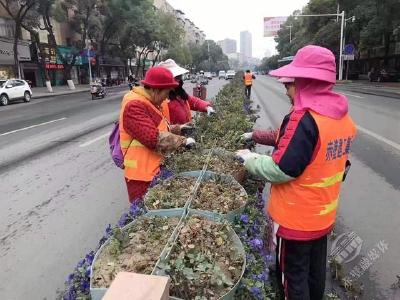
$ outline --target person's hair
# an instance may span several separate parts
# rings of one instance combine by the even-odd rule
[[[185,101],[189,99],[189,95],[187,93],[183,88],[183,81],[179,79],[180,85],[174,89],[170,91],[169,95],[169,99],[172,100],[176,100],[178,97]]]
[[[250,70],[246,70],[246,73],[250,73]]]

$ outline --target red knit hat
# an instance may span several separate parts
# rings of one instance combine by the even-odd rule
[[[145,78],[141,81],[142,85],[147,86],[151,88],[158,89],[164,89],[175,88],[180,85],[178,84],[180,83],[176,82],[174,78],[172,73],[168,69],[161,67],[151,67],[147,72]]]

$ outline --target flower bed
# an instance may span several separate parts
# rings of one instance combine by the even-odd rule
[[[156,216],[147,217],[146,215],[138,218],[124,229],[116,228],[107,242],[100,249],[96,257],[92,269],[93,274],[92,279],[91,286],[97,288],[108,288],[111,284],[118,272],[123,271],[146,274],[150,274],[168,239],[179,222],[179,217],[171,218]]]
[[[246,268],[234,299],[274,299],[274,293],[269,280],[268,265],[271,259],[268,247],[270,223],[266,221],[263,210],[263,204],[260,191],[257,191],[256,183],[247,180],[242,183],[251,198],[241,215],[237,217],[233,226],[242,241],[246,254]],[[244,101],[242,80],[238,77],[220,91],[217,97],[215,107],[218,113],[214,118],[201,118],[197,124],[196,139],[204,149],[211,148],[216,145],[232,151],[244,147],[239,138],[242,133],[251,130],[255,117],[249,103]],[[94,255],[93,250],[80,261],[66,282],[66,290],[62,296],[65,300],[80,299],[90,299],[89,288],[90,269]],[[122,227],[131,222],[146,210],[141,206],[133,203],[129,212],[123,215],[118,223],[118,227]],[[189,238],[195,231],[191,229],[185,233],[178,242],[186,246],[182,248],[185,258],[184,265],[193,264],[189,255],[193,243],[189,243]],[[158,177],[153,180],[151,187],[155,187],[161,182],[172,175],[172,172],[178,173],[174,168],[170,169],[162,168]],[[175,268],[174,271],[170,270],[170,275],[177,277],[174,282],[179,283],[179,276],[191,274],[189,273],[183,274],[183,269]],[[109,226],[106,230],[105,236],[99,241],[99,248],[115,231]],[[173,248],[171,259],[175,260],[175,266],[181,252],[175,252],[178,248]],[[211,299],[209,292],[201,290],[202,287],[194,285],[195,288],[209,297],[197,299]],[[180,293],[175,284],[172,293],[176,296],[184,297]],[[218,237],[214,237],[210,242],[219,243]],[[223,271],[216,277],[230,274]],[[175,162],[180,158],[177,154]],[[235,266],[234,262],[228,264]],[[191,294],[193,289],[188,289]],[[223,173],[230,173],[229,170]],[[223,244],[220,248],[225,248]],[[217,284],[222,282],[218,280]]]
[[[245,206],[247,199],[247,195],[244,189],[230,176],[217,174],[206,171],[203,177],[199,187],[196,192],[190,205],[191,209],[213,212],[218,214],[225,215],[240,209]],[[161,182],[147,193],[144,199],[144,203],[149,210],[156,209],[164,209],[184,207],[192,192],[197,179],[202,172],[190,172],[182,173],[177,176]]]
[[[215,222],[205,218],[193,215],[187,220],[185,225],[180,232],[176,245],[175,245],[167,262],[163,264],[163,269],[171,278],[171,288],[170,292],[171,296],[183,299],[220,299],[231,292],[239,281],[244,271],[245,259],[243,248],[237,237],[236,244],[234,237],[236,236],[229,225]]]
[[[244,180],[245,174],[245,170],[240,162],[234,158],[234,153],[225,150],[221,148],[212,149],[212,154],[208,163],[207,170],[222,174],[227,174],[231,175],[240,183]],[[201,170],[207,160],[209,150],[200,150],[202,149],[180,153],[178,160],[174,155],[167,158],[165,162],[165,166],[176,173],[178,173],[195,170]]]

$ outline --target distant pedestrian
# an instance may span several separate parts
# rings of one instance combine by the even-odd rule
[[[247,99],[250,99],[251,93],[251,91],[253,80],[257,78],[252,74],[250,70],[246,70],[246,71],[243,77],[245,88],[245,95]]]
[[[274,234],[276,241],[277,282],[281,299],[298,300],[322,300],[324,296],[326,271],[327,245],[327,236],[332,230],[335,222],[341,186],[349,167],[348,155],[356,134],[356,127],[348,113],[348,102],[346,97],[333,91],[336,80],[336,70],[335,57],[331,51],[325,48],[311,45],[303,48],[298,51],[292,63],[269,73],[273,76],[295,78],[295,93],[293,109],[282,121],[272,156],[262,155],[245,150],[238,150],[237,155],[244,160],[245,168],[250,172],[272,183],[267,212],[274,222]]]

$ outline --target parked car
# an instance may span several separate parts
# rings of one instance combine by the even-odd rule
[[[211,72],[205,72],[204,75],[208,80],[212,80],[213,77],[212,76]]]
[[[218,78],[220,79],[222,79],[220,78],[225,79],[226,73],[226,72],[221,70],[220,72],[219,70]]]
[[[232,79],[233,79],[235,75],[235,71],[233,70],[228,70],[226,73],[225,79],[227,80]]]
[[[211,73],[212,77],[217,77],[217,76],[216,72],[213,72]]]
[[[6,80],[0,80],[0,105],[7,106],[10,101],[21,100],[25,102],[30,102],[32,96],[32,92],[30,87],[28,83],[24,80],[20,79],[10,79]]]

